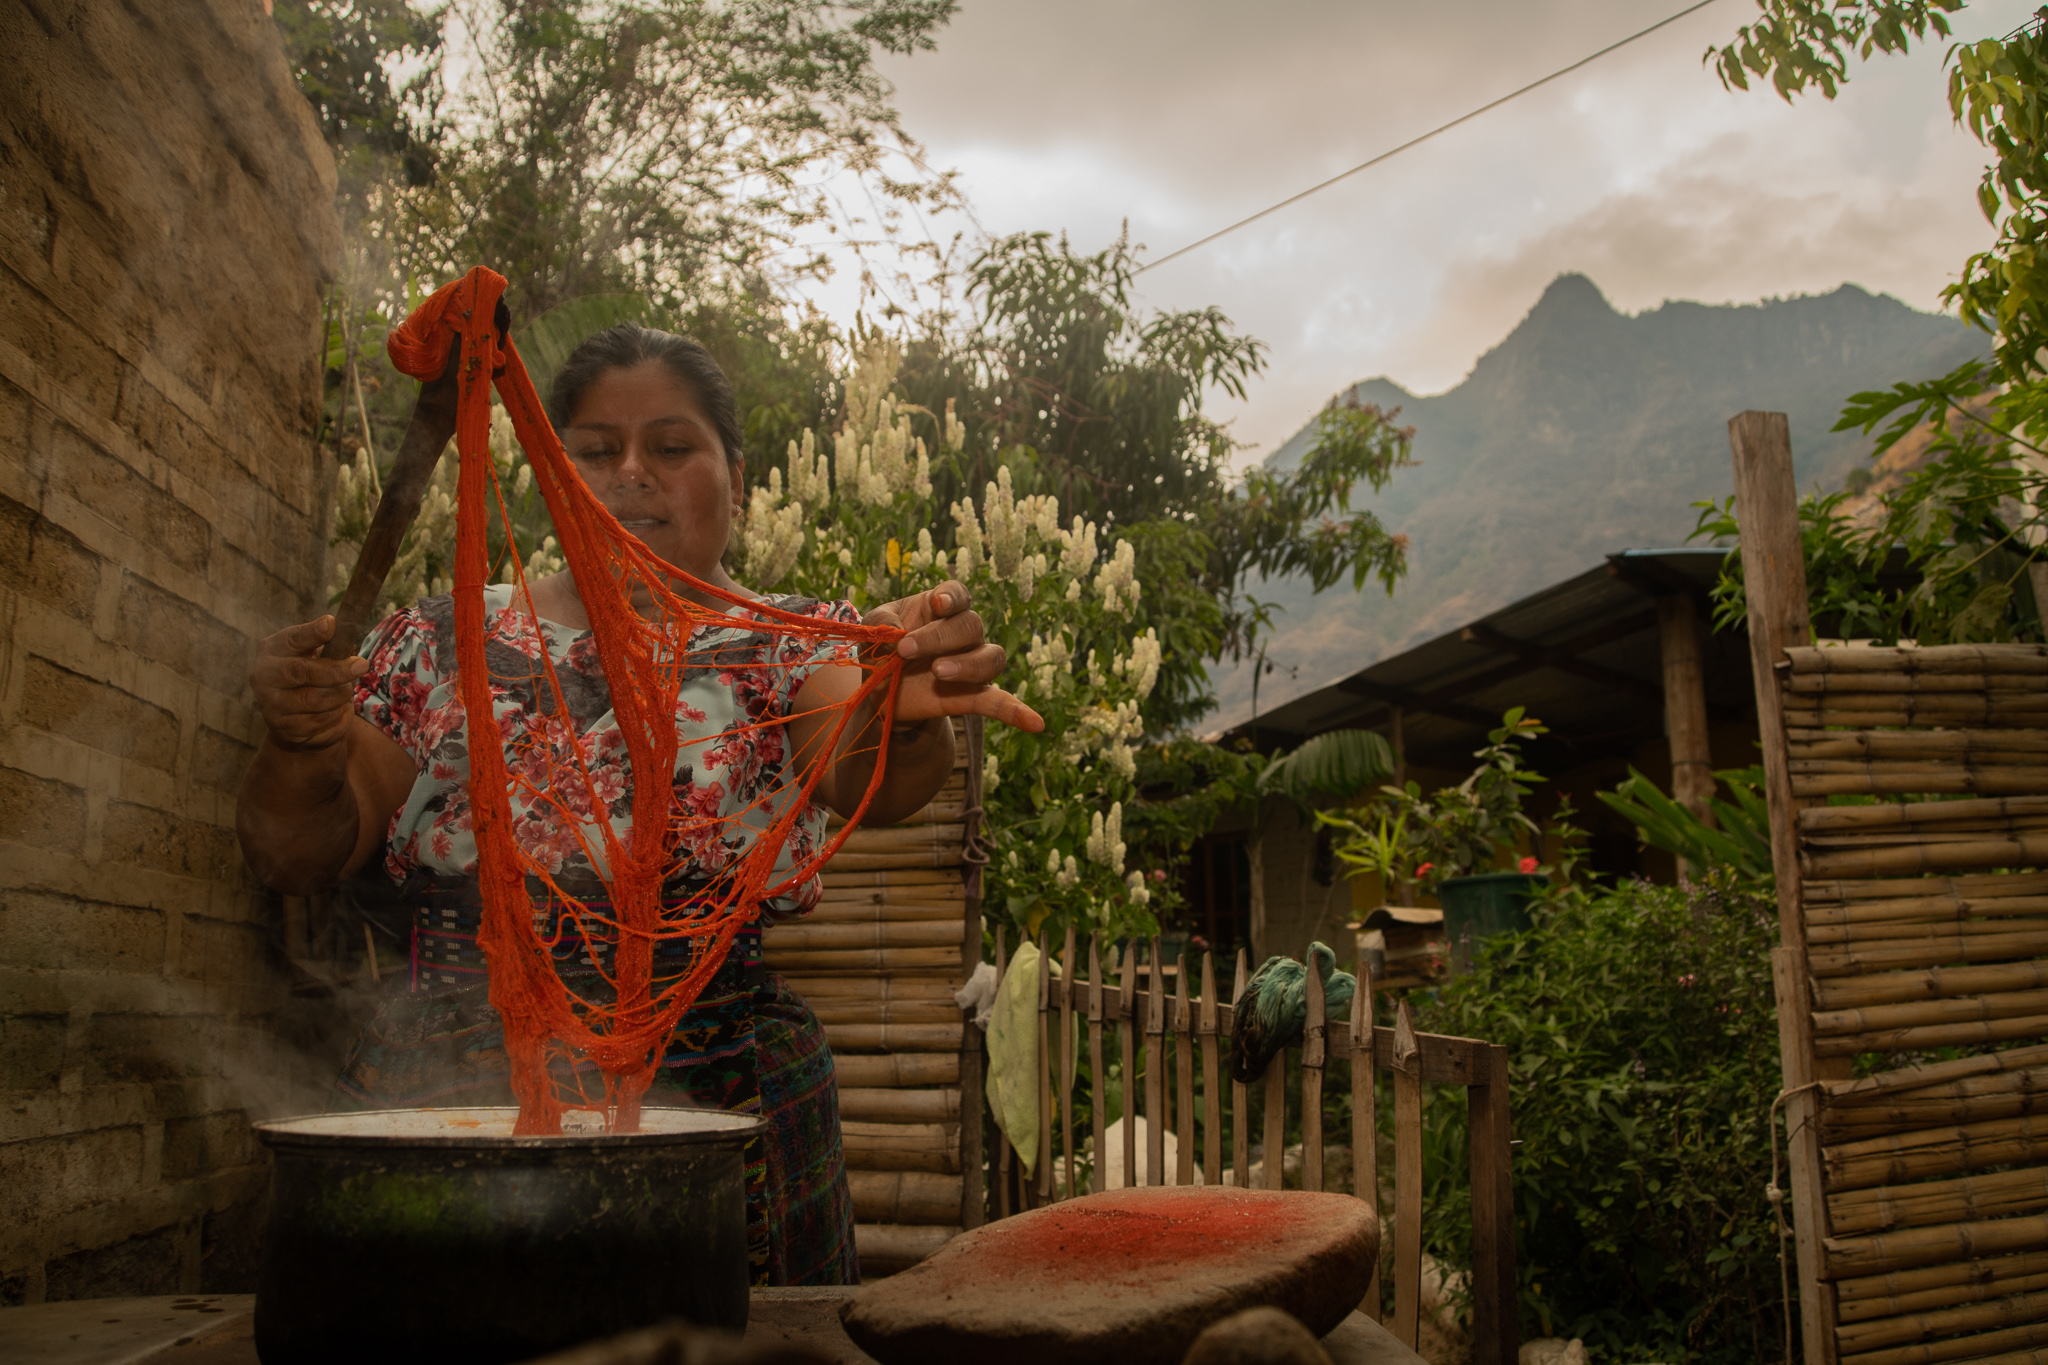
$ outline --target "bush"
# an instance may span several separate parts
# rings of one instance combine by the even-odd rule
[[[1770,967],[1777,917],[1769,884],[1718,871],[1684,888],[1632,883],[1610,892],[1559,891],[1530,931],[1491,943],[1476,965],[1417,1012],[1422,1029],[1495,1041],[1508,1047],[1513,1088],[1513,1178],[1523,1335],[1582,1337],[1598,1359],[1728,1362],[1777,1358],[1784,1326],[1776,1230],[1764,1192],[1772,1170],[1767,1125],[1780,1080]],[[1469,1193],[1465,1164],[1465,1108],[1432,1095],[1426,1109],[1425,1245],[1446,1264],[1469,1265]]]

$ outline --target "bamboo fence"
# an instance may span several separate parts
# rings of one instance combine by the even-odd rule
[[[1393,1027],[1371,1027],[1375,986],[1362,952],[1357,963],[1358,990],[1346,1021],[1329,1019],[1321,979],[1308,972],[1304,1035],[1275,1057],[1254,1085],[1262,1091],[1262,1165],[1253,1182],[1250,1086],[1224,1079],[1223,1066],[1236,1003],[1246,990],[1246,960],[1238,953],[1228,1002],[1220,992],[1213,954],[1202,955],[1196,988],[1190,986],[1191,963],[1159,968],[1157,940],[1143,962],[1136,943],[1106,945],[1093,935],[1083,944],[1070,930],[1059,945],[1040,937],[1041,959],[1060,968],[1039,973],[1038,1073],[1041,1159],[1026,1177],[1007,1141],[996,1135],[994,1211],[998,1217],[1102,1189],[1113,1165],[1122,1185],[1224,1184],[1280,1190],[1285,1184],[1289,1056],[1296,1057],[1301,1142],[1299,1188],[1324,1191],[1328,1137],[1323,1128],[1323,1085],[1330,1066],[1346,1068],[1350,1082],[1351,1193],[1382,1211],[1377,1114],[1381,1078],[1389,1082],[1395,1114],[1392,1218],[1382,1218],[1383,1235],[1393,1237],[1394,1336],[1414,1348],[1421,1316],[1422,1114],[1426,1086],[1461,1086],[1469,1112],[1473,1234],[1471,1305],[1474,1362],[1512,1365],[1518,1354],[1506,1050],[1482,1041],[1416,1032],[1404,999],[1396,1006]],[[1079,1045],[1088,1053],[1089,1131],[1079,1136],[1073,1118],[1076,1085],[1073,1051]],[[1137,1161],[1137,1124],[1123,1122],[1121,1151],[1109,1150],[1105,1125],[1112,1092],[1123,1116],[1144,1118],[1145,1161]],[[1382,1294],[1377,1272],[1360,1308],[1378,1317]],[[1007,934],[997,929],[998,963],[1008,957]],[[1164,1160],[1166,1134],[1174,1135],[1176,1160]],[[1230,1134],[1230,1166],[1224,1164],[1225,1130]],[[1120,1058],[1114,1082],[1105,1061]]]
[[[1921,649],[1811,647],[1784,418],[1750,412],[1731,422],[1756,680],[1781,918],[1781,947],[1774,952],[1805,1360],[1814,1365],[1908,1365],[1952,1361],[2048,1362],[2048,935],[2048,785],[2048,646],[1968,645]],[[1876,800],[1830,807],[1839,794]]]
[[[834,1055],[858,1255],[864,1275],[885,1274],[916,1263],[980,1220],[984,1202],[981,1142],[981,1040],[953,999],[954,990],[981,955],[980,886],[972,836],[980,818],[981,726],[956,724],[956,767],[929,806],[890,828],[856,829],[824,870],[820,903],[804,920],[764,930],[763,961],[811,1004]]]

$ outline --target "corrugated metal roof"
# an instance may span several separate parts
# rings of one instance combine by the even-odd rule
[[[1661,723],[1661,665],[1654,599],[1660,592],[1689,591],[1703,607],[1725,552],[1712,547],[1622,552],[1586,572],[1525,597],[1461,627],[1270,708],[1231,733],[1252,736],[1261,747],[1289,744],[1333,728],[1383,728],[1394,705],[1402,706],[1405,744],[1414,761],[1426,762],[1433,751],[1466,755],[1506,708],[1520,705],[1545,722],[1559,741],[1572,744],[1621,742]],[[1743,713],[1752,708],[1745,640],[1738,631],[1703,640],[1709,705]],[[1541,657],[1569,646],[1569,654]]]

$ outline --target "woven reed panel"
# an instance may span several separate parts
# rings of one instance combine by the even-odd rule
[[[2048,648],[1987,645],[1920,649],[1793,649],[1779,666],[1797,835],[1814,1056],[1859,1059],[1863,1078],[1821,1083],[1821,1183],[1826,1214],[1821,1277],[1833,1286],[1835,1346],[1843,1365],[1898,1365],[1967,1360],[2048,1360],[2048,873],[2048,758]]]
[[[877,829],[857,828],[824,871],[821,904],[802,921],[764,932],[764,961],[806,999],[823,1025],[837,1065],[841,1115],[863,1275],[888,1272],[922,1260],[961,1230],[963,1175],[961,1148],[961,1051],[979,1045],[952,996],[966,976],[963,942],[980,958],[980,910],[969,897],[967,835],[979,798],[979,773],[970,771],[965,728],[956,723],[956,767],[931,803],[906,822]]]

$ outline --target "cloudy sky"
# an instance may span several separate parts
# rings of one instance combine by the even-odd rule
[[[1985,153],[1949,119],[1939,49],[1862,66],[1837,101],[1724,91],[1700,57],[1757,12],[1747,0],[1720,0],[1595,64],[1217,243],[1141,276],[1145,300],[1163,309],[1215,305],[1272,347],[1272,368],[1244,403],[1217,403],[1241,440],[1270,450],[1339,388],[1381,373],[1419,393],[1447,389],[1524,314],[1558,272],[1582,270],[1630,312],[1676,297],[1717,303],[1829,290],[1847,280],[1930,309],[1965,255],[1990,240],[1972,195]],[[1082,250],[1102,247],[1125,223],[1156,258],[1673,13],[1685,0],[1440,0],[1426,5],[1300,0],[965,0],[935,52],[886,63],[908,131],[925,143],[932,165],[955,170],[985,231],[1065,230]],[[2030,10],[2019,1],[1973,5],[1959,17],[1958,37],[2008,33]],[[833,312],[851,311],[844,278],[819,298]]]

